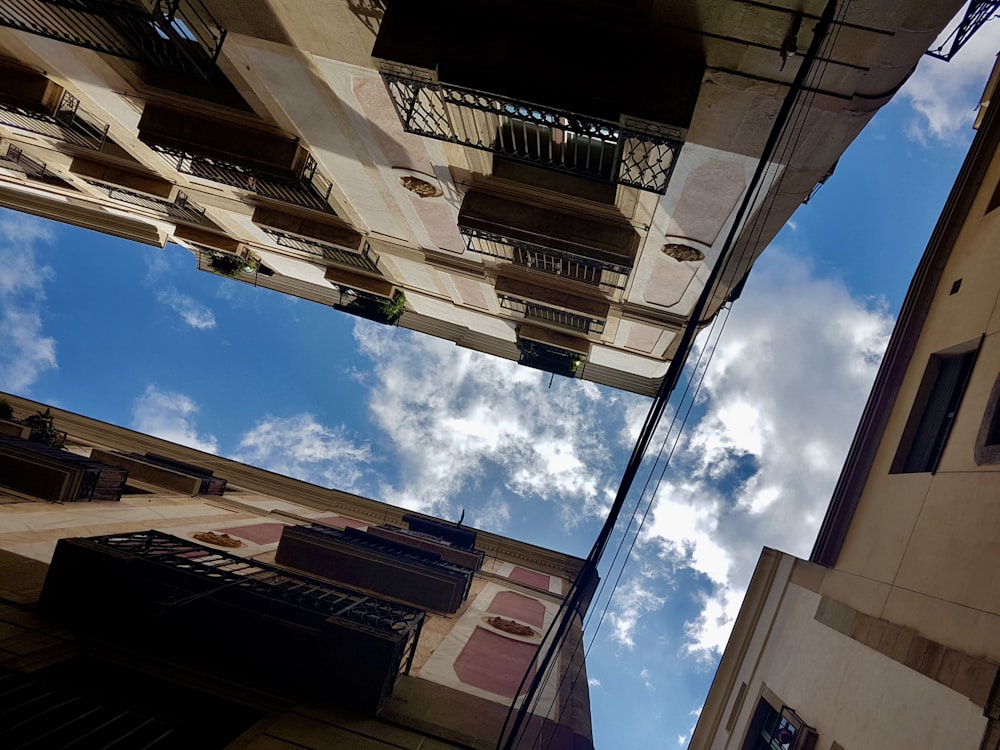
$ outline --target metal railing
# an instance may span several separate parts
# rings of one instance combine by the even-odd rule
[[[592,259],[580,254],[555,249],[527,241],[460,225],[459,230],[466,239],[466,248],[471,251],[570,279],[601,287],[607,290],[622,290],[626,287],[631,268],[625,265]]]
[[[522,299],[498,293],[497,297],[501,308],[516,314],[527,320],[536,321],[560,326],[586,335],[603,333],[605,325],[605,320],[584,315],[573,313],[539,304]]]
[[[288,179],[220,159],[182,150],[159,144],[151,144],[152,148],[159,153],[181,173],[242,189],[272,200],[325,212],[333,212],[328,204],[333,184],[319,172],[317,163],[311,156],[307,157],[297,177]]]
[[[1000,0],[970,0],[963,18],[958,25],[939,46],[924,53],[930,56],[949,62],[957,53],[987,21],[995,18],[1000,5]]]
[[[38,179],[43,179],[47,177],[57,177],[46,170],[47,166],[43,163],[36,160],[28,156],[18,147],[13,144],[8,144],[6,152],[0,156],[0,162],[5,162],[15,169],[31,177]]]
[[[88,538],[84,541],[115,551],[120,556],[135,555],[162,569],[168,569],[178,585],[178,593],[198,591],[167,606],[179,607],[197,598],[204,597],[237,600],[227,594],[231,591],[241,596],[239,607],[277,617],[314,630],[326,623],[335,623],[350,629],[375,634],[385,642],[396,642],[390,670],[393,679],[387,680],[384,693],[390,691],[396,675],[408,673],[413,661],[425,615],[421,610],[292,572],[276,566],[213,549],[155,530]],[[253,607],[251,599],[257,599],[260,603]]]
[[[207,78],[213,70],[227,32],[213,18],[201,0],[5,0],[0,5],[0,25],[6,26],[88,49],[191,75]]]
[[[204,219],[205,209],[190,201],[185,193],[179,191],[174,201],[170,201],[94,180],[86,179],[88,184],[98,189],[113,200],[144,208],[161,215],[199,225]]]
[[[513,159],[599,181],[626,185],[663,194],[683,143],[664,127],[658,132],[655,124],[647,123],[648,130],[517,100],[499,95],[440,83],[405,75],[395,66],[383,65],[381,75],[405,131],[488,151]]]
[[[269,227],[261,227],[265,233],[273,239],[280,246],[318,257],[340,264],[350,266],[373,273],[378,273],[377,265],[378,261],[377,255],[371,251],[370,244],[365,240],[358,252],[350,251],[335,245],[310,238],[291,234]]]
[[[0,123],[9,127],[33,133],[93,150],[100,151],[107,137],[109,126],[83,108],[76,97],[65,90],[53,113],[37,111],[12,102],[0,100]]]

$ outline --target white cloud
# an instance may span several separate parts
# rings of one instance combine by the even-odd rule
[[[190,296],[179,291],[170,281],[170,276],[174,271],[166,255],[166,251],[145,253],[147,270],[145,283],[156,290],[157,301],[177,313],[185,324],[197,330],[209,330],[216,327],[216,320],[213,310]]]
[[[638,574],[618,587],[613,598],[614,609],[609,611],[606,618],[611,627],[611,640],[628,649],[634,648],[636,631],[639,621],[643,614],[660,609],[667,602],[665,598],[654,593],[650,581]],[[641,676],[648,688],[649,686],[647,670],[643,669]]]
[[[51,241],[51,235],[41,221],[30,217],[4,212],[0,220],[0,382],[5,390],[17,393],[26,393],[43,372],[57,367],[55,339],[45,335],[42,315],[45,299],[44,284],[52,275],[51,268],[38,264],[33,247],[38,241]]]
[[[370,446],[354,444],[348,436],[346,427],[331,428],[321,424],[310,414],[300,414],[285,418],[267,416],[259,420],[253,428],[243,436],[234,459],[306,481],[347,491],[353,491],[373,458]]]
[[[591,687],[600,687],[601,683],[599,679],[592,677],[588,679],[588,685]]]
[[[550,376],[509,361],[457,347],[449,342],[361,322],[354,328],[361,350],[376,362],[369,407],[374,421],[390,436],[401,459],[399,486],[385,486],[380,494],[389,502],[450,516],[461,491],[481,480],[489,471],[501,471],[507,491],[515,496],[554,501],[568,526],[580,520],[584,513],[594,513],[605,503],[609,484],[617,479],[610,466],[611,445],[605,433],[623,436],[625,432],[620,420],[608,430],[609,410],[616,421],[622,418],[620,404],[642,399],[607,392],[577,380],[556,377],[549,388]],[[509,507],[499,519],[507,522]]]
[[[761,547],[766,545],[807,557],[893,324],[882,303],[853,299],[840,281],[817,278],[801,260],[772,247],[755,269],[742,299],[735,306],[706,377],[696,420],[688,426],[665,482],[657,489],[651,523],[644,529],[641,550],[646,557],[654,550],[666,570],[686,567],[702,575],[707,583],[698,616],[687,624],[688,651],[709,658],[724,647]],[[612,639],[627,644],[634,626],[635,606],[618,614]]]
[[[907,125],[907,132],[910,137],[925,144],[934,139],[947,143],[965,143],[971,136],[971,126],[976,116],[976,107],[1000,47],[1000,20],[991,20],[986,22],[949,63],[926,56],[922,57],[917,69],[900,91],[899,97],[908,101],[917,114]],[[942,38],[948,34],[956,21],[943,33]]]
[[[172,288],[157,291],[157,300],[177,312],[185,323],[195,329],[204,330],[215,328],[216,320],[213,311],[206,306],[199,303],[191,297]]]
[[[160,390],[155,385],[149,384],[143,394],[134,401],[132,409],[132,427],[137,430],[167,440],[210,453],[218,453],[218,442],[213,434],[199,435],[194,422],[200,409],[191,398],[181,393]]]

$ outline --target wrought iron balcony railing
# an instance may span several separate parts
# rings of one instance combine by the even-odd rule
[[[152,143],[151,147],[158,152],[181,173],[242,189],[272,200],[330,213],[329,199],[333,184],[319,172],[317,163],[311,156],[307,158],[296,178],[288,179],[216,158],[185,151],[160,144]]]
[[[601,287],[607,290],[622,290],[626,287],[631,268],[624,265],[598,260],[563,250],[559,250],[525,240],[460,225],[459,230],[465,238],[467,249],[478,253],[577,281]]]
[[[420,549],[397,541],[381,538],[356,529],[341,530],[314,525],[307,527],[287,527],[283,532],[274,558],[277,563],[330,579],[347,586],[359,586],[380,595],[389,596],[417,607],[452,613],[457,611],[470,592],[474,569],[443,560],[436,552]]]
[[[392,689],[399,675],[409,673],[425,615],[422,611],[251,559],[247,559],[157,531],[151,530],[89,538],[61,539],[57,545],[40,600],[40,607],[81,629],[141,650],[155,649],[158,657],[192,662],[200,669],[325,701],[336,700],[373,712]],[[247,659],[245,655],[265,641],[278,645],[280,654],[273,658]]]
[[[87,183],[98,189],[110,198],[117,201],[144,208],[167,217],[181,220],[195,224],[201,223],[204,219],[205,209],[189,201],[186,193],[178,192],[174,200],[170,201],[119,187],[88,179]]]
[[[213,70],[226,34],[200,0],[5,0],[0,5],[0,25],[6,26],[96,51],[187,74],[207,78]]]
[[[6,152],[0,156],[0,162],[9,166],[31,177],[38,179],[43,179],[56,176],[48,172],[46,165],[28,156],[19,148],[13,144],[8,144]]]
[[[273,239],[280,246],[318,257],[344,265],[350,266],[373,273],[378,273],[377,265],[378,261],[377,255],[372,252],[368,242],[364,242],[358,252],[350,251],[332,244],[298,235],[294,235],[271,227],[263,226],[263,231]]]
[[[525,319],[561,326],[586,335],[603,333],[606,320],[573,313],[539,304],[515,297],[498,293],[497,297],[501,307]]]
[[[39,111],[11,102],[0,100],[0,123],[12,128],[29,132],[90,149],[100,151],[107,137],[109,126],[84,109],[77,98],[65,90],[53,113]]]
[[[572,378],[576,378],[580,376],[584,359],[582,354],[541,342],[518,338],[517,343],[520,354],[518,362],[525,366]]]
[[[620,184],[664,194],[682,144],[670,128],[652,123],[630,126],[484,92],[422,79],[410,69],[384,64],[381,73],[391,99],[404,129],[408,132],[488,151],[509,158],[599,181]]]

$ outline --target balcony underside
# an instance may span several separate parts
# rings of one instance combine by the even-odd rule
[[[153,530],[113,536],[59,540],[39,602],[40,609],[82,632],[234,681],[257,685],[323,704],[338,704],[373,714],[412,660],[423,619],[423,612],[286,571],[268,564],[241,558]],[[273,644],[276,648],[260,649],[261,644]]]
[[[493,152],[499,155],[599,181],[663,193],[692,117],[704,70],[703,51],[680,31],[637,24],[626,10],[595,14],[591,3],[541,3],[528,0],[427,0],[419,3],[389,0],[372,55],[379,62],[385,83],[404,128],[411,132]]]
[[[473,574],[471,569],[445,561],[434,551],[422,550],[397,540],[391,540],[354,529],[339,530],[316,526],[312,527],[285,527],[275,557],[276,562],[347,585],[394,598],[416,607],[451,613],[456,612],[468,594]]]
[[[0,6],[0,25],[96,51],[189,75],[207,78],[214,67],[227,32],[219,27],[200,0],[5,0]]]
[[[608,292],[625,289],[639,242],[639,235],[628,224],[557,211],[471,189],[464,198],[458,221],[460,231],[466,239],[467,249],[491,257],[541,272],[599,287]]]

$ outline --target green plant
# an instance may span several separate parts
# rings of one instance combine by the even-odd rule
[[[406,301],[405,295],[402,291],[398,291],[392,299],[382,299],[379,303],[379,310],[386,318],[391,323],[395,323],[402,316],[406,309],[405,305]]]
[[[27,417],[22,422],[30,428],[30,440],[54,447],[62,447],[66,439],[66,432],[54,429],[54,418],[49,407],[44,412],[40,411]]]
[[[13,416],[13,410],[9,403],[4,398],[0,398],[0,419],[11,419]]]
[[[583,363],[582,359],[576,358],[571,362],[569,370],[571,374],[576,375]]]

